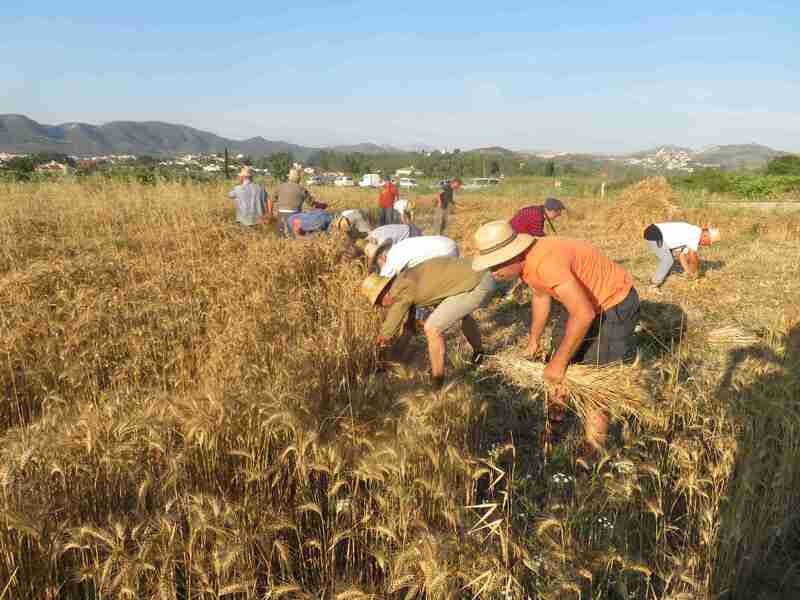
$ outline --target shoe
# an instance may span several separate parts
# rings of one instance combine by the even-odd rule
[[[472,356],[470,362],[473,367],[478,367],[483,363],[485,356],[482,351],[475,351]]]

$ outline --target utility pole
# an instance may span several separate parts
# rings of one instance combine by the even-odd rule
[[[228,149],[226,146],[224,153],[224,168],[225,178],[228,179],[229,177],[229,156]]]
[[[606,182],[608,177],[608,173],[604,170],[601,175],[602,175],[601,194],[601,200],[605,198],[606,190]]]

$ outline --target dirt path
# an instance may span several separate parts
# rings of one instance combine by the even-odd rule
[[[709,205],[715,208],[729,208],[740,209],[744,208],[762,211],[769,211],[773,210],[781,212],[789,212],[800,211],[800,202],[714,202]]]

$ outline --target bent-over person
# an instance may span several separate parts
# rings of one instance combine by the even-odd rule
[[[459,257],[459,251],[457,243],[453,240],[444,236],[421,236],[409,238],[392,245],[384,244],[376,247],[368,245],[365,251],[368,261],[368,269],[371,270],[376,264],[382,277],[391,277],[398,274],[407,268],[411,268],[431,259],[445,256],[452,257]]]
[[[480,227],[474,237],[478,253],[473,262],[475,270],[489,269],[497,281],[510,281],[519,276],[532,290],[532,318],[526,354],[532,358],[539,354],[541,337],[550,316],[552,298],[558,300],[567,312],[556,321],[553,330],[553,351],[543,373],[546,382],[557,386],[563,383],[569,364],[579,363],[598,366],[634,358],[636,351],[635,328],[639,320],[640,301],[631,276],[588,242],[553,237],[535,238],[526,234],[517,234],[506,221],[494,221]],[[607,417],[598,411],[588,415],[585,426],[586,442],[594,448],[604,445],[607,432]]]
[[[696,278],[699,272],[699,247],[712,245],[722,239],[719,230],[713,227],[700,227],[683,222],[670,222],[649,225],[644,231],[644,237],[650,250],[658,259],[658,264],[655,272],[650,279],[655,290],[664,283],[672,269],[677,257],[688,278]]]
[[[349,209],[341,212],[335,220],[335,228],[338,232],[346,234],[352,240],[364,239],[371,232],[371,226],[366,216],[358,209]]]
[[[566,209],[563,203],[555,197],[548,197],[542,205],[535,205],[524,207],[516,212],[509,222],[513,229],[519,234],[523,233],[536,237],[542,237],[546,236],[545,225],[549,225],[552,233],[557,234],[553,221],[557,220]],[[505,294],[506,299],[521,301],[523,285],[522,281],[516,281]]]
[[[544,237],[546,234],[544,225],[548,223],[553,233],[558,234],[552,222],[560,218],[565,208],[564,204],[556,198],[552,197],[546,199],[543,205],[536,205],[524,207],[517,211],[510,221],[512,228],[518,233],[523,233],[537,237]]]
[[[394,244],[410,238],[422,236],[422,232],[416,225],[410,224],[391,224],[378,227],[372,230],[367,237],[368,242],[378,245],[386,243]]]
[[[400,216],[401,223],[406,224],[410,224],[414,222],[415,203],[413,200],[409,200],[405,198],[401,198],[395,202],[393,207],[396,214]]]
[[[416,308],[435,307],[424,323],[423,329],[427,339],[434,388],[441,387],[444,379],[445,342],[442,334],[450,327],[460,320],[463,333],[473,350],[471,362],[477,365],[482,359],[482,348],[479,327],[471,315],[474,311],[488,303],[494,292],[494,281],[489,271],[474,271],[469,260],[450,257],[441,257],[428,260],[393,277],[383,277],[373,274],[362,283],[362,291],[373,305],[389,308],[376,343],[380,347],[387,347],[392,339],[399,334],[405,321],[406,327],[405,338],[414,333]]]
[[[329,213],[322,209],[315,208],[309,211],[298,213],[289,217],[288,224],[291,232],[294,237],[303,237],[315,234],[321,234],[327,232],[333,220],[333,216]]]

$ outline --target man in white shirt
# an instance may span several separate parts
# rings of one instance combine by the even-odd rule
[[[405,198],[401,198],[394,203],[394,209],[400,216],[402,223],[409,224],[413,222],[414,218],[414,203]]]
[[[697,276],[699,268],[699,258],[698,251],[700,246],[708,246],[719,241],[721,237],[718,229],[713,227],[700,227],[683,222],[672,222],[649,225],[644,232],[644,238],[647,242],[650,250],[659,260],[656,271],[650,280],[656,289],[665,281],[673,266],[676,257],[687,275],[692,278]]]
[[[458,244],[453,240],[444,236],[421,236],[406,239],[390,246],[386,245],[379,247],[370,262],[378,265],[381,277],[393,277],[407,268],[411,268],[433,258],[444,256],[459,257]]]
[[[385,243],[394,244],[409,238],[421,236],[422,232],[417,226],[406,224],[391,224],[378,227],[370,232],[367,237],[368,242],[372,242],[379,246]]]

